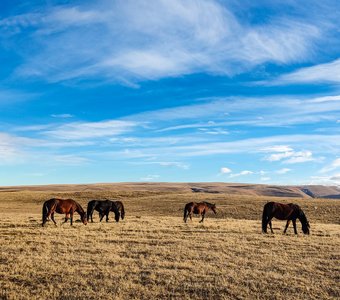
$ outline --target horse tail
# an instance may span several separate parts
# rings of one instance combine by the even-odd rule
[[[45,223],[46,223],[49,210],[48,208],[47,201],[43,204],[42,211],[42,225],[43,227]]]
[[[95,201],[93,200],[89,202],[88,201],[87,210],[87,220],[88,222],[90,218],[93,213],[95,205]]]
[[[268,223],[267,225],[268,217],[268,203],[266,204],[265,205],[263,209],[262,220],[262,231],[263,233],[267,233],[267,227]]]
[[[183,219],[185,223],[187,218],[188,213],[187,206],[185,206],[184,211],[184,216]]]
[[[125,213],[124,206],[122,202],[120,202],[121,206],[121,213],[120,211],[121,215],[121,219],[123,220],[125,216]]]

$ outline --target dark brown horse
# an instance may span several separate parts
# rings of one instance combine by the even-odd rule
[[[110,221],[109,220],[109,215],[110,211],[114,212],[116,222],[118,222],[120,217],[124,220],[125,213],[123,204],[119,201],[113,201],[109,200],[105,199],[107,200],[92,200],[88,203],[87,210],[87,220],[93,222],[93,214],[94,210],[99,211],[100,223],[104,217],[105,215],[106,217],[106,222]]]
[[[86,213],[81,206],[81,205],[72,199],[62,199],[52,198],[52,199],[45,201],[43,205],[42,212],[42,226],[44,226],[50,216],[54,224],[57,225],[55,220],[54,217],[54,213],[65,214],[65,219],[64,223],[66,223],[69,218],[72,226],[73,224],[73,216],[74,212],[76,212],[80,215],[82,223],[86,225],[87,223]]]
[[[125,216],[125,211],[123,203],[120,201],[114,201],[115,204],[120,213],[121,219],[123,220]]]
[[[262,232],[267,234],[267,229],[268,223],[273,234],[272,224],[271,221],[273,217],[274,217],[280,220],[287,220],[286,227],[285,225],[284,233],[286,233],[288,227],[291,221],[292,221],[294,229],[294,233],[297,234],[296,223],[296,219],[299,219],[302,225],[302,230],[304,234],[309,234],[309,230],[310,226],[305,214],[299,206],[295,204],[291,203],[287,204],[283,204],[275,202],[269,202],[264,205],[262,219]]]
[[[202,202],[198,203],[194,202],[190,202],[185,205],[184,212],[184,222],[186,222],[189,215],[191,221],[192,219],[192,214],[199,214],[203,217],[202,218],[200,221],[200,223],[204,221],[205,214],[209,209],[213,211],[216,215],[216,206],[217,205],[206,202]]]

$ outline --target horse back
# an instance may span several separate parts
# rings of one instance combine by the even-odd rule
[[[265,210],[266,214],[276,218],[280,220],[287,220],[291,219],[296,218],[300,209],[301,208],[297,205],[292,203],[286,204],[275,202],[267,202],[264,207],[264,212]]]
[[[49,200],[53,203],[54,203],[56,212],[61,214],[65,213],[65,214],[70,212],[72,209],[72,211],[76,211],[78,206],[76,202],[72,199],[62,199],[54,198]]]

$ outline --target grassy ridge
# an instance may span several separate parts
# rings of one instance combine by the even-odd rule
[[[291,227],[286,235],[281,235],[285,222],[273,220],[275,235],[261,235],[260,217],[264,203],[275,198],[253,197],[237,195],[178,193],[171,191],[107,191],[89,190],[81,192],[24,191],[0,193],[0,209],[1,213],[0,228],[1,255],[0,274],[0,298],[19,299],[142,299],[148,298],[197,299],[275,299],[286,298],[307,299],[335,299],[340,297],[340,289],[338,285],[340,271],[339,262],[340,227],[339,222],[340,202],[331,200],[276,198],[279,202],[294,202],[300,204],[308,216],[312,227],[310,236],[302,236],[300,223],[298,227],[299,235],[295,236]],[[127,215],[124,221],[114,224],[112,216],[109,223],[99,223],[96,214],[96,223],[85,225],[77,223],[72,227],[68,224],[60,225],[63,216],[57,214],[58,228],[49,223],[46,228],[41,228],[41,208],[43,201],[54,196],[75,198],[84,206],[92,198],[121,198],[126,206]],[[182,210],[185,202],[202,200],[215,202],[219,209],[217,217],[209,213],[203,225],[199,224],[197,218],[187,224],[182,222]]]

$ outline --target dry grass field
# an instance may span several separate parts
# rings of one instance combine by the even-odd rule
[[[163,188],[150,190],[142,188],[128,189],[116,187],[92,188],[78,190],[69,188],[1,191],[0,196],[0,241],[1,245],[0,270],[0,299],[339,299],[340,295],[340,204],[340,200],[292,198],[274,198],[223,193],[219,194],[199,193]],[[97,213],[94,222],[87,225],[77,222],[72,227],[68,224],[61,225],[63,215],[56,215],[58,227],[49,222],[45,228],[41,228],[41,209],[43,201],[56,196],[64,198],[72,198],[80,202],[85,209],[89,200],[99,198],[121,199],[125,204],[126,218],[118,223],[113,222],[113,215],[108,223],[99,223]],[[311,236],[304,236],[298,223],[299,235],[295,236],[291,227],[286,235],[282,234],[285,222],[273,220],[274,234],[261,235],[261,217],[263,204],[270,200],[298,203],[306,213],[311,225]],[[203,200],[216,203],[219,212],[216,216],[209,212],[203,225],[198,223],[199,218],[194,218],[193,222],[183,223],[183,207],[186,202]]]

